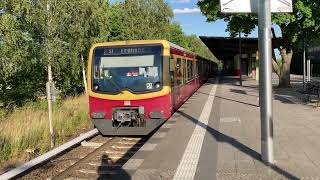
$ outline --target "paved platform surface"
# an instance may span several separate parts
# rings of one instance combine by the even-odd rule
[[[272,167],[265,165],[260,159],[260,124],[258,90],[257,81],[246,79],[241,87],[237,85],[237,79],[223,77],[218,85],[216,80],[211,79],[196,92],[150,139],[123,167],[127,178],[140,180],[149,179],[155,180],[160,179],[273,179],[320,179],[320,109],[301,104],[295,100],[294,95],[287,95],[284,90],[280,91],[275,90],[274,105],[274,139],[275,163]]]

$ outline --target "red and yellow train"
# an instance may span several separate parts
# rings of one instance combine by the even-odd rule
[[[94,44],[90,51],[88,67],[88,84],[90,116],[96,128],[104,135],[146,135],[162,124],[167,119],[207,80],[209,76],[217,71],[217,64],[174,44],[164,40],[141,40],[137,41],[127,41],[103,43]]]

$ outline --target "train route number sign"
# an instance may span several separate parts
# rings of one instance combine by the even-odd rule
[[[221,12],[224,13],[257,13],[258,11],[258,0],[220,0],[220,4]],[[288,12],[288,13],[293,11],[292,6],[292,0],[271,0],[271,12],[274,13]]]

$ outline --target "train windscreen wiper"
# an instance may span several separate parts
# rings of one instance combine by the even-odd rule
[[[120,93],[123,93],[121,88],[110,78],[104,78],[106,79],[115,87],[117,88]]]

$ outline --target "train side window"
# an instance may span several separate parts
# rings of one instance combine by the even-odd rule
[[[192,78],[192,61],[188,60],[187,63],[188,75],[187,79],[188,77],[188,80],[191,80]]]
[[[203,62],[201,58],[200,70],[201,69],[200,71],[202,76],[203,74]]]
[[[205,76],[206,71],[205,73],[206,70],[205,69],[205,62],[206,61],[202,60],[202,74]]]
[[[169,65],[170,71],[175,71],[175,60],[173,56],[171,55],[169,62]]]
[[[198,67],[198,74],[200,77],[201,72],[200,65],[201,67],[201,63],[199,59],[197,63],[198,65],[197,69]]]
[[[197,75],[196,62],[194,61],[192,61],[193,77],[195,77]]]
[[[194,75],[193,61],[190,61],[190,71],[191,71],[190,75],[191,75],[190,79],[193,79]]]
[[[174,80],[175,82],[174,78],[175,68],[175,60],[173,56],[171,55],[170,59],[169,60],[169,67],[170,81],[171,87],[174,87],[174,82],[175,84]]]
[[[208,76],[208,63],[209,62],[205,61],[205,72],[206,74],[204,75]]]
[[[200,70],[200,60],[198,59],[196,63],[197,65],[197,75],[199,76],[201,71]]]
[[[199,70],[201,77],[203,74],[203,64],[202,60],[200,60],[199,64],[200,68],[199,66],[200,72]]]
[[[176,74],[176,81],[177,85],[179,85],[183,84],[183,66],[181,58],[177,58],[176,61],[176,72],[175,70]]]
[[[205,64],[206,66],[205,65],[206,76],[208,73],[208,63],[207,60]]]
[[[183,59],[183,66],[184,74],[183,72],[184,78],[183,77],[184,81],[185,84],[188,80],[188,78],[187,74],[188,76],[187,71],[188,73],[187,68],[187,64],[186,59]]]

